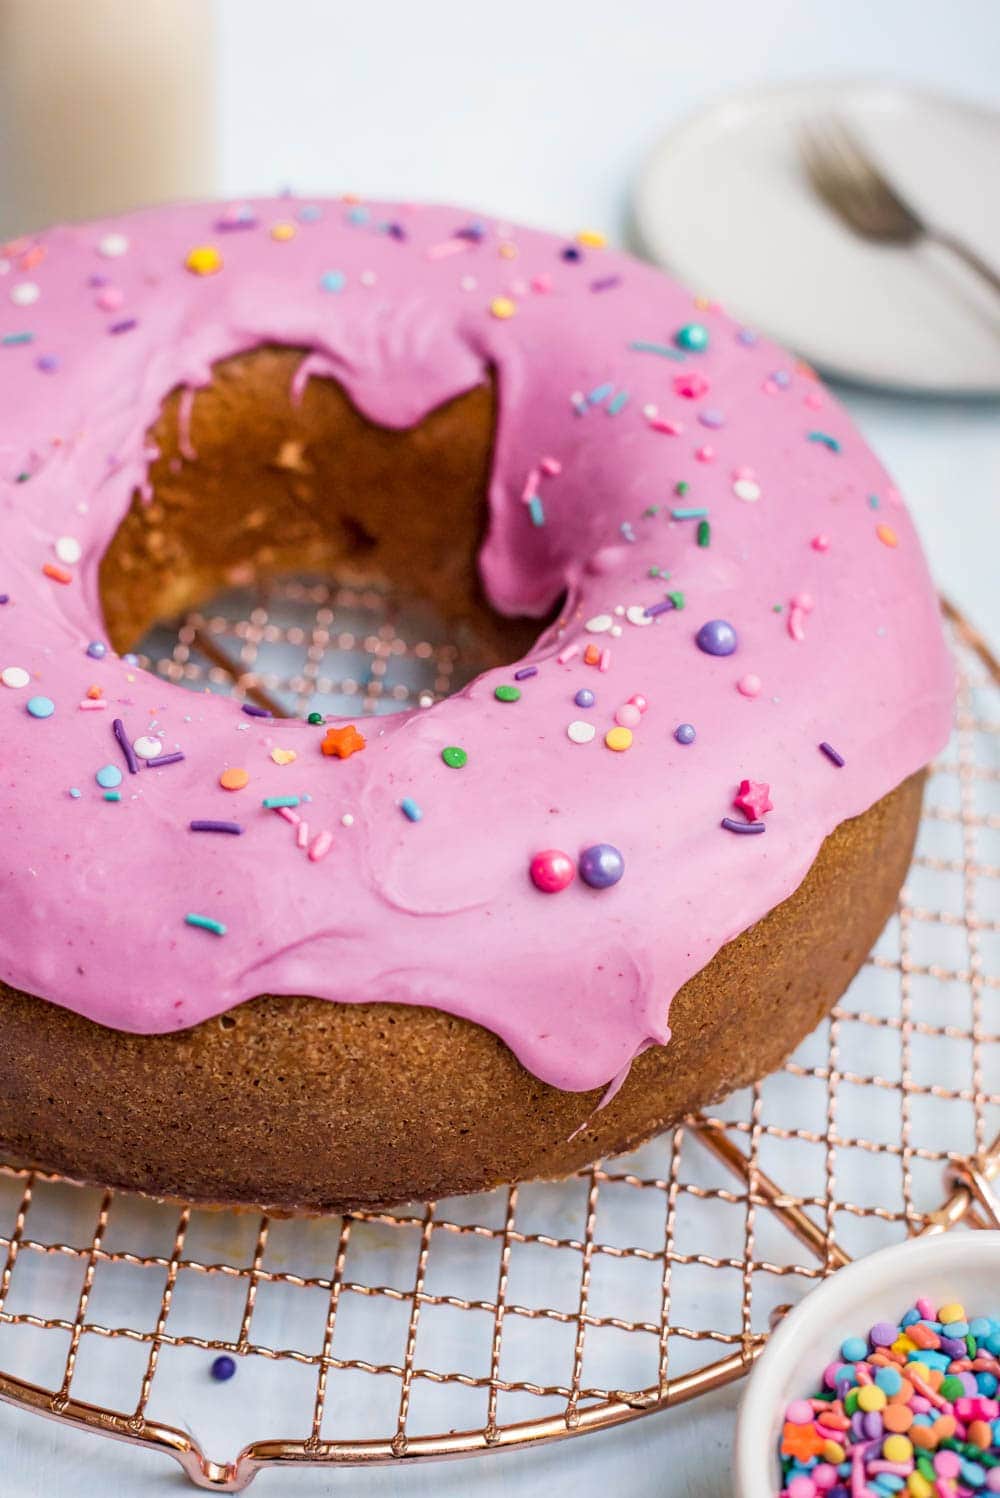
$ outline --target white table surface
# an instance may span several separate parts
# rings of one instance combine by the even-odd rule
[[[626,240],[629,186],[644,152],[666,125],[725,88],[800,76],[863,75],[910,80],[999,105],[1000,9],[993,0],[952,0],[949,6],[914,5],[911,0],[840,0],[833,6],[802,0],[721,0],[697,6],[672,0],[513,0],[489,8],[472,0],[371,0],[354,8],[321,0],[217,0],[219,191],[229,196],[291,183],[305,192],[360,190],[368,195],[446,199],[566,231],[589,225]],[[353,1498],[458,1498],[467,1494],[584,1498],[611,1490],[620,1498],[728,1498],[727,1462],[737,1388],[607,1434],[477,1461],[364,1472],[261,1474],[253,1488],[262,1497],[350,1493]],[[925,401],[846,389],[842,395],[912,505],[937,581],[996,642],[1000,637],[997,543],[1000,536],[1000,406],[993,402]],[[174,1465],[162,1459],[71,1432],[0,1406],[0,1491],[8,1498],[162,1495],[186,1491]]]

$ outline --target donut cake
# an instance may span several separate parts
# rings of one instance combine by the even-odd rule
[[[623,1148],[776,1067],[844,991],[894,907],[916,835],[924,770],[949,735],[953,675],[924,558],[902,501],[841,408],[801,363],[591,231],[563,239],[445,208],[283,198],[228,206],[193,204],[48,231],[3,247],[0,296],[0,1160],[157,1195],[307,1213],[390,1204],[567,1172]],[[432,604],[446,629],[474,636],[486,670],[433,706],[353,720],[271,717],[233,697],[193,692],[141,669],[130,653],[151,627],[233,586],[293,573],[359,577]]]

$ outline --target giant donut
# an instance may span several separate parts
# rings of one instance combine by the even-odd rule
[[[4,247],[0,292],[0,1158],[162,1194],[314,1211],[432,1196],[568,1169],[626,1145],[777,1064],[843,990],[892,908],[913,845],[923,770],[949,735],[953,675],[918,537],[897,492],[839,404],[801,363],[591,232],[565,239],[449,209],[285,198],[233,206],[190,205],[53,230]],[[431,596],[452,626],[478,630],[492,668],[435,706],[350,722],[277,721],[144,674],[127,654],[151,623],[248,576],[343,567]]]

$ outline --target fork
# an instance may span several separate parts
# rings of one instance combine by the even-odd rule
[[[1000,275],[975,250],[951,232],[928,223],[889,181],[848,126],[833,116],[819,126],[807,127],[800,135],[801,157],[813,191],[852,231],[862,237],[888,245],[911,246],[924,239],[944,247],[980,276],[996,293],[1000,294]]]

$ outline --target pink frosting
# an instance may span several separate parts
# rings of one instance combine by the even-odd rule
[[[461,210],[280,200],[233,210],[191,205],[53,231],[7,248],[0,266],[0,637],[0,668],[24,667],[31,684],[0,689],[0,978],[115,1028],[144,1033],[182,1029],[262,992],[435,1006],[494,1030],[535,1075],[566,1090],[606,1085],[648,1044],[667,1042],[670,998],[717,950],[795,890],[827,835],[929,761],[948,737],[953,677],[924,560],[908,515],[844,412],[803,367],[650,268],[598,246],[473,219]],[[543,617],[566,591],[562,622],[538,641],[516,703],[494,698],[515,669],[490,672],[436,707],[362,722],[368,748],[343,760],[322,756],[316,727],[248,718],[234,701],[172,687],[111,654],[94,661],[85,647],[103,634],[96,573],[106,544],[146,475],[144,436],[172,388],[207,383],[214,362],[265,341],[309,349],[308,379],[334,375],[370,419],[401,428],[496,372],[500,405],[481,576],[497,609]],[[558,848],[573,859],[596,842],[621,850],[625,874],[614,887],[541,893],[528,876],[536,852]],[[151,733],[184,761],[123,776],[120,804],[107,803],[94,772],[124,762],[111,731],[119,716],[132,740]],[[738,836],[720,826],[744,778],[771,786],[765,836]],[[296,827],[261,800],[288,793],[311,798],[301,814],[330,844],[311,858]],[[648,700],[625,753],[604,745],[617,711],[637,692]],[[713,619],[730,621],[740,644],[728,658],[702,653],[694,635]],[[221,251],[223,269],[203,277],[184,268],[190,250],[206,243]],[[237,819],[243,837],[191,833],[191,818]],[[673,339],[690,322],[708,329],[708,351],[681,353]],[[711,545],[698,545],[698,519],[671,519],[673,507],[708,509]],[[235,795],[218,786],[225,766],[245,766],[251,783]],[[225,924],[221,938],[185,923],[192,911]],[[670,589],[684,593],[684,607],[646,616]],[[92,682],[102,687],[106,710],[80,710]],[[59,563],[55,544],[78,540],[80,561]],[[586,744],[566,735],[575,719],[597,728]],[[469,752],[464,769],[441,762],[449,744]],[[46,719],[25,710],[37,694],[56,704]],[[46,562],[66,567],[68,585],[42,573]],[[840,769],[817,747],[825,740],[847,760]],[[295,749],[294,763],[273,763],[273,747]],[[688,746],[673,737],[684,721],[698,733]],[[588,634],[587,623],[603,613],[614,627]],[[586,710],[572,700],[586,686],[597,700]],[[423,811],[417,822],[400,810],[406,797]]]

